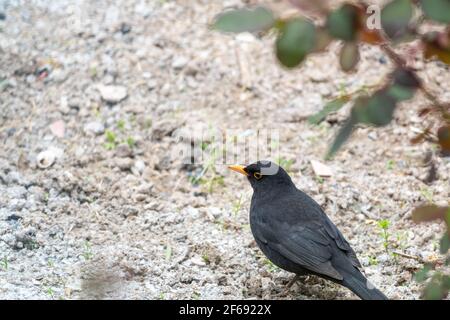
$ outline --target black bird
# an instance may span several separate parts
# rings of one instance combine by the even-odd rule
[[[297,274],[288,287],[294,283],[300,275],[311,274],[316,275],[347,287],[362,299],[369,300],[383,300],[388,299],[384,294],[373,286],[358,269],[361,265],[354,251],[341,233],[317,203],[310,197],[295,186],[290,177],[284,169],[269,161],[259,161],[245,167],[237,165],[229,167],[230,169],[246,175],[254,191],[251,202],[250,213],[250,223],[252,232],[259,247],[263,252],[274,264],[283,269]]]

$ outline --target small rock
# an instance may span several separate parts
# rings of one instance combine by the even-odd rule
[[[216,207],[210,207],[208,211],[214,218],[218,218],[221,214],[221,209]]]
[[[175,58],[172,63],[172,68],[177,70],[181,69],[185,67],[189,61],[186,57],[180,56]]]
[[[118,145],[115,151],[115,154],[117,157],[124,158],[130,157],[132,154],[132,150],[129,146],[128,144],[121,144],[119,145]]]
[[[151,79],[147,81],[147,86],[149,90],[153,90],[154,89],[158,86],[158,82],[154,79]]]
[[[45,169],[53,165],[58,158],[62,157],[63,154],[63,150],[59,148],[54,147],[50,147],[49,149],[38,154],[36,158],[37,166],[42,169]]]
[[[17,199],[21,199],[26,198],[27,190],[27,189],[21,186],[12,186],[14,187],[9,187],[7,190],[7,192],[10,198]]]
[[[161,210],[163,206],[162,203],[160,203],[156,201],[153,201],[151,202],[144,207],[145,210],[150,210],[157,211]]]
[[[144,194],[135,194],[134,196],[133,194],[133,199],[137,202],[142,202],[146,200],[147,198],[148,197]]]
[[[101,95],[102,99],[108,103],[113,104],[119,103],[121,101],[125,99],[128,95],[127,88],[123,86],[116,86],[112,85],[108,86],[100,85],[97,87]]]
[[[127,33],[131,32],[132,28],[130,24],[126,23],[122,23],[120,27],[120,32],[123,34],[129,34]]]
[[[80,109],[80,108],[82,105],[82,101],[78,98],[71,98],[68,102],[68,106],[72,109]]]
[[[129,170],[132,168],[133,164],[133,160],[130,158],[116,158],[114,162],[114,165],[120,169],[123,170]]]
[[[206,264],[204,260],[200,257],[198,256],[196,256],[190,259],[191,264],[199,266],[206,266]]]
[[[315,160],[312,160],[310,161],[314,172],[317,176],[324,177],[329,177],[333,175],[332,170],[327,166]]]
[[[60,110],[62,114],[69,114],[70,110],[70,108],[68,104],[68,100],[66,96],[62,96],[60,100],[60,105],[59,110]]]
[[[150,195],[152,192],[154,185],[151,183],[143,183],[137,187],[136,188],[136,193],[145,194]]]
[[[134,165],[131,169],[132,172],[137,175],[142,175],[142,174],[144,171],[146,166],[143,160],[137,160],[134,164]]]
[[[198,219],[200,216],[200,211],[196,208],[190,206],[185,209],[186,210],[186,214],[194,219]]]
[[[11,171],[6,175],[5,180],[5,181],[8,185],[17,184],[23,186],[28,186],[30,185],[30,181],[29,181],[22,176],[18,171]]]
[[[153,127],[152,128],[152,138],[155,140],[161,140],[164,136],[168,136],[170,135],[180,126],[176,121],[172,120],[165,119],[154,123]]]
[[[371,131],[368,135],[369,139],[370,139],[374,141],[378,140],[378,136],[376,132],[375,131]]]
[[[102,123],[98,122],[90,122],[84,126],[84,131],[89,134],[100,135],[104,133],[105,131],[105,127]]]

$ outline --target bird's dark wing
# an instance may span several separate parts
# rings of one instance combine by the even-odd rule
[[[324,225],[326,231],[331,238],[333,238],[336,244],[340,249],[344,251],[347,256],[350,260],[353,266],[357,267],[358,268],[362,267],[356,255],[356,254],[342,234],[332,222],[325,213],[323,213],[326,221]]]
[[[337,280],[342,280],[343,276],[332,266],[331,261],[333,253],[330,244],[332,240],[323,228],[313,229],[299,225],[291,225],[284,223],[278,226],[278,230],[271,228],[266,224],[260,224],[255,235],[261,241],[267,245],[272,249],[291,261],[310,271],[328,276]]]

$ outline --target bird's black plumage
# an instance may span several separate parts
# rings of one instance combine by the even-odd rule
[[[359,270],[361,266],[355,253],[342,234],[315,201],[296,187],[285,170],[271,162],[262,161],[252,164],[242,169],[246,173],[254,191],[251,203],[250,214],[250,223],[252,232],[258,245],[263,252],[273,263],[281,268],[299,275],[306,274],[314,274],[340,284],[350,289],[362,299],[387,299],[387,297],[377,289],[373,287]]]

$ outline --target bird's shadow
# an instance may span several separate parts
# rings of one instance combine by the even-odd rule
[[[272,299],[288,299],[311,300],[338,300],[345,299],[341,289],[338,285],[313,275],[307,275],[303,276],[300,276],[298,280],[294,283],[290,289],[286,290],[286,287],[293,277],[285,277],[274,280],[274,285],[270,294]]]

